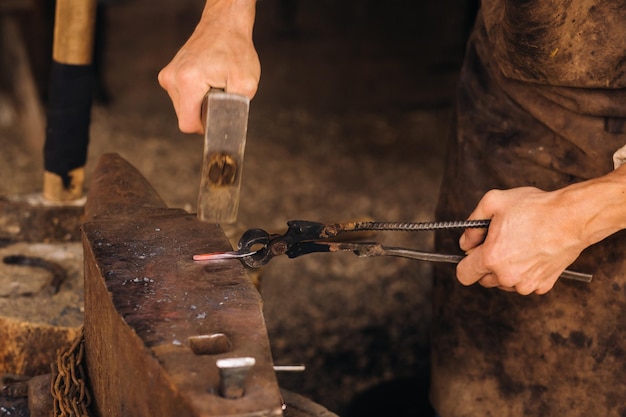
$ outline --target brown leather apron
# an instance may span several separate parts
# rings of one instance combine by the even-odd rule
[[[469,43],[460,81],[446,169],[436,216],[442,220],[467,218],[487,190],[531,186],[550,191],[612,171],[612,154],[626,143],[626,5],[623,1],[559,0],[485,0]],[[454,267],[436,267],[433,294],[432,377],[431,398],[441,417],[594,416],[626,416],[626,232],[620,232],[586,250],[570,269],[593,273],[595,279],[589,284],[560,279],[549,294],[524,296],[478,286],[464,287],[456,281]],[[437,249],[443,252],[458,251],[458,234],[446,232],[437,235]]]

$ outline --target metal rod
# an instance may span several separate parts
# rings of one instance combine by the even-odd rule
[[[464,257],[461,255],[437,254],[437,253],[422,252],[404,248],[388,247],[380,246],[381,249],[369,256],[381,255],[384,256],[396,256],[425,261],[451,263],[458,264]],[[569,270],[565,270],[559,277],[582,282],[590,283],[593,279],[593,275]],[[360,256],[368,256],[364,254],[356,253]]]
[[[424,231],[431,230],[454,229],[481,228],[488,228],[490,224],[490,219],[482,219],[478,220],[446,221],[424,222],[355,222],[352,227],[345,229],[354,231],[365,230],[396,231]]]
[[[299,365],[274,365],[274,367],[273,368],[275,372],[304,372],[306,369],[305,365],[301,364]]]
[[[256,362],[253,357],[239,357],[235,358],[228,358],[216,360],[216,364],[220,373],[220,393],[223,397],[233,399],[242,397],[244,395],[245,387],[245,383],[248,376],[249,372]]]

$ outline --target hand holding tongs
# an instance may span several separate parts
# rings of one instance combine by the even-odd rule
[[[311,253],[325,252],[351,251],[360,257],[381,256],[395,256],[434,262],[458,263],[463,259],[463,255],[439,254],[398,247],[388,247],[375,242],[345,242],[328,240],[344,232],[367,231],[424,231],[446,229],[488,228],[491,220],[476,220],[408,223],[386,222],[375,222],[323,223],[299,220],[288,221],[288,231],[284,234],[271,234],[261,229],[249,229],[241,237],[236,251],[194,255],[193,259],[198,261],[207,260],[240,258],[245,265],[252,268],[257,268],[267,264],[274,256],[287,255],[290,259]],[[560,277],[585,282],[591,282],[593,275],[565,270]]]

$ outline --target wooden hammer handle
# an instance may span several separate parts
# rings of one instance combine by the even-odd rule
[[[57,0],[55,15],[54,40],[53,47],[53,57],[54,61],[64,64],[81,65],[87,65],[92,63],[97,3],[97,0]]]

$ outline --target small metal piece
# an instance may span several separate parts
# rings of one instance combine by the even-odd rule
[[[227,251],[225,252],[216,252],[212,253],[204,254],[193,255],[193,260],[198,261],[216,260],[227,259],[235,259],[250,256],[256,253],[256,251]]]
[[[253,357],[240,357],[236,358],[228,358],[216,360],[216,364],[220,373],[220,393],[224,398],[234,399],[242,397],[244,395],[245,387],[245,383],[248,376],[249,372],[256,362]]]
[[[564,270],[560,277],[572,280],[589,283],[591,282],[593,278],[592,274],[583,273],[569,270]]]
[[[271,237],[267,232],[261,229],[248,229],[241,237],[236,251],[220,252],[196,255],[192,256],[194,260],[199,261],[242,258],[251,259],[251,256],[256,254],[259,251],[252,249],[258,246],[262,246],[262,251],[265,253]]]
[[[304,372],[306,369],[305,365],[301,364],[299,365],[274,365],[274,367],[273,368],[275,372]]]
[[[229,338],[223,333],[214,333],[205,335],[189,336],[188,341],[189,345],[193,352],[198,355],[213,355],[227,353],[232,349],[232,344]]]

